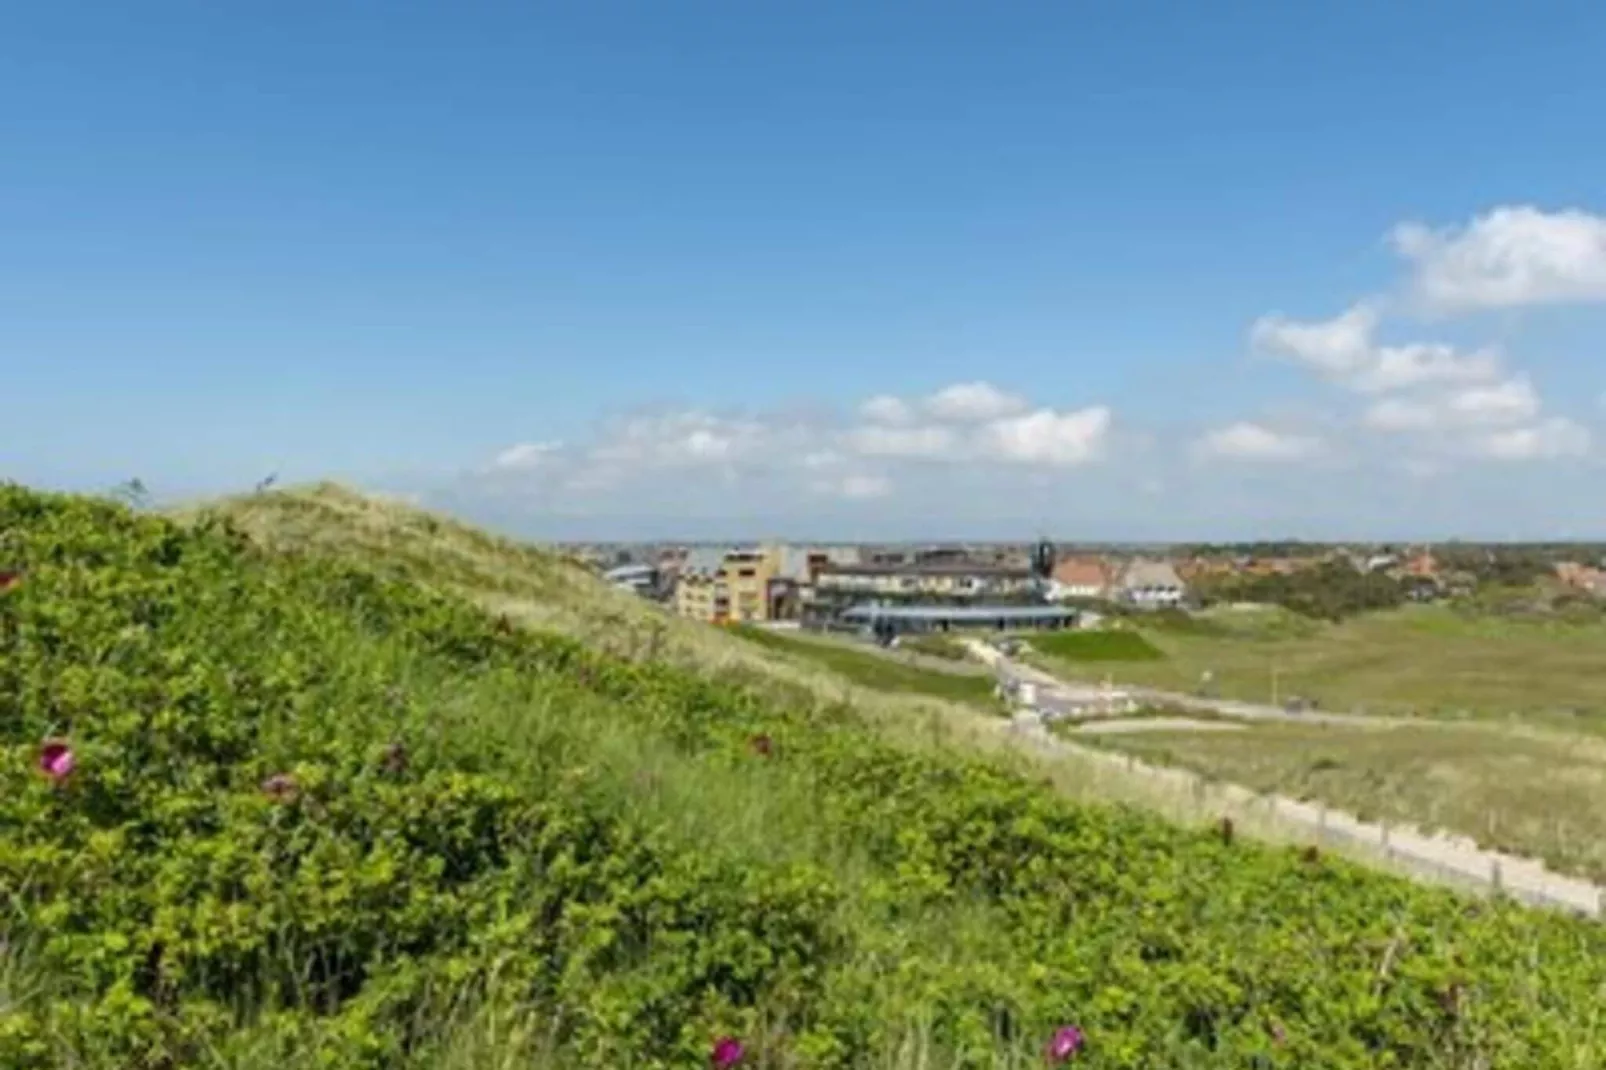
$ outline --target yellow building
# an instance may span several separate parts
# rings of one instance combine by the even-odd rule
[[[776,575],[778,554],[771,548],[733,551],[725,556],[721,572],[728,598],[726,619],[732,622],[765,621],[770,618],[769,583]]]
[[[674,598],[675,613],[681,617],[718,624],[769,620],[770,615],[769,586],[776,575],[780,555],[775,547],[724,551],[696,548],[689,553],[677,580]]]

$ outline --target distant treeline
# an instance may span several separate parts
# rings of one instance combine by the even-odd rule
[[[1286,574],[1205,576],[1195,580],[1193,595],[1202,604],[1249,602],[1278,605],[1311,618],[1334,621],[1363,612],[1389,608],[1406,603],[1417,586],[1431,586],[1431,581],[1395,578],[1383,572],[1363,572],[1342,560],[1330,560]]]

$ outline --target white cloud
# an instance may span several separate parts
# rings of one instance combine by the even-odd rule
[[[1427,431],[1513,425],[1530,421],[1539,416],[1542,407],[1540,397],[1528,377],[1518,375],[1491,386],[1477,386],[1421,398],[1386,398],[1371,405],[1362,418],[1365,426],[1384,431]]]
[[[862,473],[852,473],[836,479],[816,480],[810,486],[817,493],[830,495],[852,500],[869,500],[885,497],[893,491],[891,480],[882,475]]]
[[[854,501],[886,497],[902,485],[897,465],[928,474],[933,463],[980,474],[985,481],[1005,469],[1061,470],[1097,460],[1114,419],[1108,407],[1094,406],[1064,411],[1028,403],[985,382],[964,382],[919,398],[874,397],[855,408],[856,419],[841,419],[817,412],[802,416],[773,413],[720,414],[699,410],[641,413],[605,421],[592,441],[561,448],[556,443],[515,445],[501,452],[494,466],[502,475],[491,487],[506,497],[521,491],[626,499],[638,492],[637,505],[657,496],[670,506],[699,496],[726,495],[739,486],[782,499],[800,489]]]
[[[974,381],[950,386],[933,394],[924,401],[923,408],[935,420],[947,422],[980,422],[999,419],[1024,412],[1029,406],[1024,399],[1005,392],[984,381]]]
[[[1422,385],[1489,382],[1501,374],[1500,358],[1493,350],[1482,350],[1463,355],[1449,346],[1436,343],[1415,343],[1402,346],[1383,346],[1375,350],[1369,367],[1354,377],[1351,386],[1362,393],[1383,393]]]
[[[863,418],[874,423],[897,425],[908,423],[915,417],[908,403],[897,397],[886,395],[880,395],[869,399],[859,408]]]
[[[1205,434],[1195,444],[1196,454],[1207,457],[1255,461],[1291,461],[1309,458],[1321,450],[1321,442],[1313,436],[1278,431],[1257,423],[1241,421]]]
[[[1063,413],[1043,408],[1029,414],[998,419],[985,426],[979,440],[986,456],[1015,463],[1072,466],[1088,463],[1099,456],[1112,424],[1112,413],[1107,407],[1096,406],[1076,411]]]
[[[1463,355],[1448,345],[1437,343],[1416,343],[1396,346],[1378,345],[1373,338],[1381,317],[1377,305],[1363,301],[1329,321],[1300,322],[1275,313],[1257,320],[1250,329],[1251,345],[1261,353],[1295,362],[1334,382],[1358,392],[1373,394],[1438,383],[1477,383],[1497,379],[1501,373],[1499,354],[1486,350]]]
[[[954,450],[958,437],[952,429],[939,426],[892,427],[872,425],[851,430],[846,437],[847,446],[855,453],[866,456],[936,459],[947,455]]]
[[[1252,345],[1257,351],[1294,360],[1330,378],[1342,379],[1363,370],[1371,359],[1373,333],[1379,320],[1378,309],[1363,301],[1331,320],[1315,322],[1298,322],[1277,313],[1262,317],[1251,326],[1250,337]]]
[[[1462,226],[1434,229],[1417,222],[1401,223],[1389,233],[1395,250],[1412,265],[1411,292],[1428,309],[1445,312],[1576,302],[1606,302],[1606,218],[1575,209],[1547,212],[1532,206],[1501,206]]]
[[[513,445],[497,454],[491,464],[495,469],[509,470],[529,469],[552,463],[559,455],[562,449],[562,444],[558,442],[527,442]]]
[[[1589,452],[1593,439],[1587,429],[1566,418],[1553,417],[1532,426],[1489,432],[1472,439],[1469,444],[1472,453],[1489,459],[1512,461],[1536,460],[1583,456]]]

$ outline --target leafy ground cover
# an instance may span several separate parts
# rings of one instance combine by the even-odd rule
[[[1128,628],[1121,629],[1054,632],[1030,635],[1028,642],[1033,650],[1057,659],[1080,662],[1147,662],[1161,659],[1166,655],[1139,631]]]
[[[845,706],[782,703],[659,660],[635,661],[552,634],[522,629],[452,595],[327,556],[263,551],[224,524],[181,526],[92,501],[0,488],[0,894],[0,1064],[9,1067],[694,1067],[740,1051],[741,1066],[972,1067],[1039,1065],[1056,1034],[1060,1059],[1091,1067],[1597,1067],[1606,1061],[1606,930],[1586,922],[1420,888],[1337,862],[1170,827],[1128,810],[1072,805],[1031,779],[976,757],[893,747]]]
[[[986,671],[958,672],[912,665],[898,659],[896,653],[855,649],[845,643],[801,637],[753,626],[739,626],[730,629],[732,633],[751,643],[779,653],[817,664],[853,683],[872,690],[932,696],[961,702],[988,709],[997,708],[995,677]]]

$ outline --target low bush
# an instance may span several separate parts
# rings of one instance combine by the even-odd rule
[[[1600,1066],[1606,1056],[1594,1015],[1606,978],[1606,938],[1594,924],[1426,890],[1342,864],[1178,830],[1127,811],[1073,806],[1007,768],[963,755],[898,750],[844,708],[774,707],[735,687],[657,664],[633,665],[552,636],[524,632],[459,602],[349,564],[262,552],[217,523],[187,531],[101,503],[0,487],[0,903],[0,1066],[148,1070],[182,1066],[366,1068],[443,1066],[694,1067],[740,1058],[743,1066],[928,1068],[1038,1065],[1052,1037],[1053,1059],[1101,1068]]]

